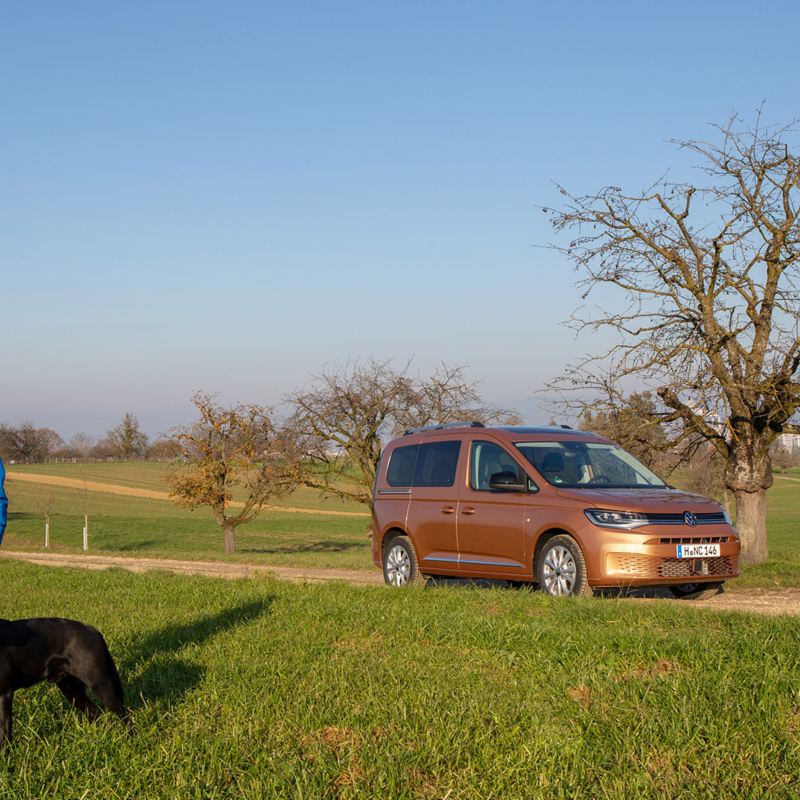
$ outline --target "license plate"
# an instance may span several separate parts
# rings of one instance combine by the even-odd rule
[[[720,544],[686,544],[684,545],[677,545],[677,556],[679,559],[684,558],[708,558],[720,556]]]

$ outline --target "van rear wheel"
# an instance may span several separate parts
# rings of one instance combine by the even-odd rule
[[[590,596],[594,593],[587,580],[585,560],[579,545],[570,535],[557,535],[547,541],[540,552],[536,567],[537,578],[540,588],[551,596]]]
[[[424,585],[426,578],[420,573],[417,555],[413,543],[410,538],[404,535],[397,535],[391,539],[384,551],[383,560],[383,572],[385,581],[389,586],[398,587],[410,585]]]

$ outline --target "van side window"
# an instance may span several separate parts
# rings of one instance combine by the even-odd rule
[[[418,487],[451,486],[454,484],[457,464],[461,445],[460,441],[446,441],[444,442],[436,442],[420,445],[413,477],[413,486]]]
[[[387,470],[387,482],[390,486],[411,487],[419,445],[410,445],[396,448],[392,453]]]
[[[492,474],[504,471],[513,472],[517,477],[517,482],[522,483],[524,479],[518,466],[510,454],[494,443],[483,441],[473,441],[471,447],[470,470],[470,485],[472,489],[490,491],[489,483]]]

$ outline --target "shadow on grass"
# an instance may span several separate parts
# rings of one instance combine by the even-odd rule
[[[141,540],[124,544],[115,544],[101,545],[97,547],[98,550],[112,552],[128,552],[148,549],[164,543],[154,539],[143,539]]]
[[[8,523],[25,521],[28,520],[40,520],[43,527],[44,523],[44,513],[18,512],[8,511],[7,518]]]
[[[627,587],[596,589],[595,595],[601,597],[615,599],[619,598],[630,599],[678,599],[668,586]],[[724,587],[720,587],[718,594],[725,593]],[[702,588],[702,583],[696,585]],[[691,582],[687,582],[686,586]],[[686,599],[693,599],[689,597]]]
[[[274,598],[268,597],[261,600],[238,605],[211,616],[202,617],[190,623],[167,626],[134,643],[127,658],[119,662],[119,668],[132,708],[138,708],[147,703],[168,707],[174,704],[187,692],[199,683],[204,673],[203,666],[178,657],[178,652],[189,645],[201,645],[217,634],[248,623],[267,612]],[[132,679],[125,677],[138,672],[137,676]]]
[[[452,586],[466,588],[494,588],[514,590],[540,591],[538,584],[507,580],[441,576],[429,576],[425,585],[425,589],[434,589],[447,586]],[[646,586],[639,587],[598,588],[594,590],[594,597],[602,599],[665,599],[676,600],[676,595],[666,586]],[[719,593],[724,593],[724,586]]]
[[[291,554],[311,552],[341,552],[353,549],[364,549],[370,546],[368,542],[366,544],[343,541],[331,541],[329,540],[305,544],[267,547],[262,548],[256,547],[240,547],[238,552],[243,552],[263,554]]]
[[[429,576],[424,587],[426,589],[434,589],[446,587],[471,588],[482,588],[486,589],[490,588],[511,589],[531,589],[535,588],[533,584],[500,579],[440,576]]]

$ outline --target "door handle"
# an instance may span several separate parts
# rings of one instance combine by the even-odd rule
[[[462,513],[465,515],[473,515],[476,513],[476,509],[473,507],[469,507],[462,509]]]
[[[441,509],[441,513],[446,514],[451,514],[455,513],[455,507],[451,506],[445,506]]]

